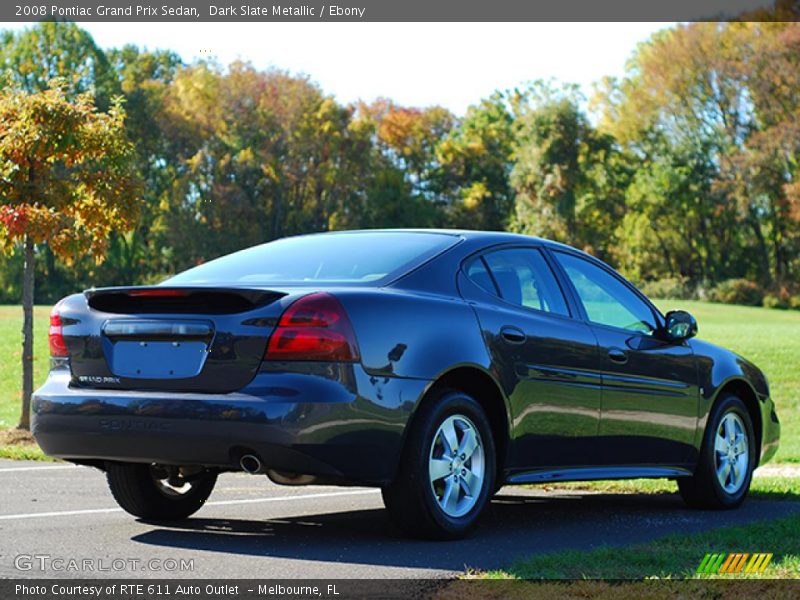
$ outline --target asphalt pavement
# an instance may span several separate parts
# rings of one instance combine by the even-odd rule
[[[569,549],[585,550],[604,545],[627,545],[681,532],[696,532],[723,526],[777,518],[800,512],[800,502],[749,500],[738,510],[718,512],[693,511],[685,508],[677,495],[604,494],[504,488],[495,498],[479,529],[469,539],[452,542],[427,542],[404,539],[390,522],[377,490],[358,488],[276,486],[264,476],[222,474],[208,503],[192,519],[171,525],[141,522],[118,509],[106,487],[104,474],[88,467],[0,460],[0,577],[273,578],[429,578],[454,576],[468,569],[487,570],[506,566],[525,556]]]

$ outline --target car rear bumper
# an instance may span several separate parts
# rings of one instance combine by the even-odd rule
[[[80,388],[70,386],[69,370],[54,370],[33,398],[33,435],[47,455],[83,462],[114,461],[213,466],[225,469],[239,469],[239,458],[246,453],[257,454],[267,469],[291,473],[313,475],[326,480],[377,485],[391,481],[398,461],[406,423],[429,381],[403,378],[372,378],[358,365],[320,365],[309,363],[288,371],[273,365],[259,372],[250,384],[238,392],[222,394],[181,393]]]

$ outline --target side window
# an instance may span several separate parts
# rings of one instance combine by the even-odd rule
[[[497,288],[495,286],[482,258],[479,257],[469,262],[466,267],[466,273],[468,278],[474,283],[487,292],[494,295],[498,294]]]
[[[656,328],[654,314],[649,306],[617,278],[604,269],[586,260],[573,255],[560,252],[553,252],[564,269],[576,290],[590,321],[600,324],[651,334]]]
[[[468,274],[476,284],[497,295],[498,289],[500,297],[511,303],[542,311],[568,316],[569,312],[564,297],[552,272],[539,250],[525,248],[515,248],[487,253],[480,262],[485,262],[489,269],[489,276],[492,287],[486,287],[481,281],[484,277],[485,271],[476,270],[474,276],[468,269]]]

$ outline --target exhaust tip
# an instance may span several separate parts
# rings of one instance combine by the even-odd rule
[[[260,474],[266,472],[260,458],[258,456],[251,454],[245,454],[240,459],[240,465],[242,470],[250,474]]]

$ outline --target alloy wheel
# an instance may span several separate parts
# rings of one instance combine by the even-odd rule
[[[718,482],[727,493],[736,494],[747,479],[749,464],[749,454],[747,430],[740,416],[734,412],[728,412],[722,418],[716,432],[714,448],[715,466]]]
[[[457,518],[466,515],[477,503],[485,482],[485,452],[479,431],[470,419],[460,413],[447,417],[437,430],[430,450],[428,470],[432,490],[439,507],[448,517]]]

